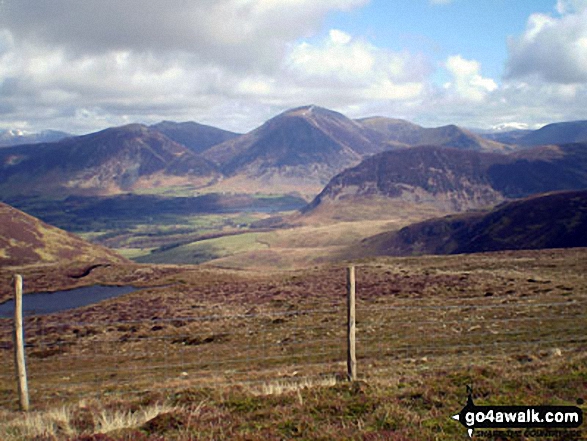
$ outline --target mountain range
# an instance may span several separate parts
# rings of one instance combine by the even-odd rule
[[[394,254],[467,252],[499,249],[499,240],[511,247],[537,247],[568,243],[543,238],[529,244],[519,244],[507,235],[525,225],[523,215],[534,212],[542,224],[548,210],[556,210],[568,217],[558,219],[565,226],[583,222],[571,216],[572,209],[582,211],[582,195],[541,199],[532,195],[550,192],[587,189],[587,121],[552,124],[536,131],[519,131],[480,135],[453,125],[428,129],[404,120],[379,117],[351,119],[338,112],[314,106],[304,106],[281,113],[248,133],[239,134],[192,122],[178,123],[166,121],[151,126],[132,124],[79,136],[68,136],[53,142],[39,142],[0,148],[0,200],[35,209],[35,214],[43,218],[49,206],[63,208],[53,213],[71,226],[81,209],[87,210],[85,219],[91,219],[95,212],[107,213],[114,203],[126,217],[141,214],[147,223],[157,213],[182,208],[190,200],[190,213],[201,213],[208,197],[249,193],[245,210],[253,209],[259,194],[297,193],[310,203],[300,212],[251,223],[252,236],[245,231],[232,231],[248,240],[263,229],[283,227],[331,228],[332,222],[351,221],[366,228],[354,236],[356,241],[377,232],[446,214],[481,209],[485,211],[415,225],[401,234],[390,232],[363,242],[364,251]],[[5,232],[0,257],[14,261],[13,257],[60,259],[69,256],[69,251],[43,251],[40,244],[52,237],[40,232],[26,233],[35,220],[7,221],[13,230]],[[567,228],[571,242],[581,236]],[[537,224],[528,224],[529,230],[542,231]],[[470,245],[483,237],[481,249]],[[27,237],[13,235],[20,228]],[[11,209],[3,208],[6,217]],[[520,202],[509,201],[531,197]]]
[[[423,145],[434,145],[468,150],[487,151],[499,151],[503,152],[513,150],[513,147],[483,137],[463,128],[454,125],[450,125],[434,128],[425,128],[404,120],[381,117],[371,117],[356,120],[365,128],[378,134],[378,142],[384,146],[378,151],[389,150],[394,148],[409,147]]]
[[[434,166],[434,158],[424,159],[425,153],[408,153],[414,146],[429,145],[485,154],[513,152],[511,157],[520,163],[528,160],[519,152],[537,143],[560,144],[560,140],[584,140],[587,136],[587,122],[558,123],[521,135],[510,132],[508,140],[516,139],[516,145],[499,142],[499,136],[491,139],[453,125],[434,128],[425,128],[404,120],[380,117],[372,117],[353,120],[340,113],[315,106],[305,106],[283,112],[246,134],[239,134],[191,122],[177,123],[166,121],[150,126],[135,124],[112,128],[82,136],[70,136],[55,142],[45,142],[0,148],[0,196],[42,194],[59,195],[103,195],[133,192],[158,192],[162,188],[186,188],[192,191],[245,192],[299,192],[312,198],[328,185],[330,193],[336,184],[328,184],[334,176],[351,167],[357,166],[372,155],[387,152],[400,155],[397,160],[413,162],[419,154],[429,170],[443,170],[441,165]],[[474,201],[469,203],[455,193],[447,196],[446,207],[460,209],[498,201],[509,196],[478,182],[469,187]],[[565,185],[551,182],[543,186],[544,191],[569,188],[567,173],[561,171]],[[510,160],[500,159],[506,166],[502,173],[508,172]],[[521,189],[519,195],[528,194],[528,189]],[[493,172],[498,174],[499,168],[496,163]],[[421,172],[417,179],[425,179]],[[456,176],[464,178],[458,170]]]
[[[55,143],[44,143],[4,148],[0,150],[0,195],[27,194],[115,194],[145,188],[150,188],[190,183],[201,186],[209,184],[220,176],[216,166],[193,152],[185,146],[171,140],[160,132],[138,124],[134,124],[77,137],[70,137]]]
[[[386,150],[402,148],[429,142],[439,145],[472,150],[506,150],[506,146],[483,138],[468,131],[454,126],[427,129],[405,121],[379,117],[353,120],[337,112],[315,106],[305,106],[282,113],[251,132],[218,145],[203,153],[206,158],[217,163],[226,176],[241,175],[267,183],[288,179],[294,185],[300,181],[310,182],[321,188],[337,173],[360,162],[363,158]]]

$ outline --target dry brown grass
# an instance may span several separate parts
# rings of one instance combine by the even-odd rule
[[[155,397],[188,410],[177,412],[184,431],[157,432],[167,439],[188,439],[184,433],[203,433],[203,440],[226,436],[234,439],[289,438],[299,434],[317,433],[323,438],[359,439],[368,432],[381,439],[391,430],[398,439],[415,439],[415,427],[427,434],[423,439],[450,440],[461,432],[446,415],[463,407],[466,385],[472,383],[481,400],[514,404],[552,403],[573,404],[587,383],[587,345],[584,330],[587,326],[587,249],[493,253],[484,255],[378,259],[357,262],[357,341],[359,376],[364,385],[355,390],[336,380],[344,379],[345,267],[328,265],[293,272],[271,273],[214,270],[194,267],[133,267],[119,273],[119,280],[165,286],[148,288],[101,304],[58,314],[26,319],[27,352],[33,408],[36,412],[75,405],[83,397],[94,397],[100,404],[115,400],[123,403],[121,411],[149,405]],[[7,408],[6,417],[12,419],[16,405],[9,320],[0,320],[0,401]],[[187,417],[202,402],[202,421],[187,423]]]
[[[17,441],[42,438],[49,439],[67,439],[83,435],[89,435],[97,433],[106,434],[117,432],[127,429],[135,429],[162,414],[182,411],[177,407],[159,403],[142,407],[134,410],[113,409],[103,408],[103,404],[92,400],[82,400],[76,405],[70,405],[22,414],[11,412],[2,411],[0,415],[3,421],[0,425],[0,438],[4,441]]]

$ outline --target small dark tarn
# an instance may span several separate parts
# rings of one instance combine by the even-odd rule
[[[23,314],[26,316],[48,314],[81,307],[96,303],[136,291],[138,288],[131,286],[112,286],[94,285],[85,287],[68,290],[49,293],[37,293],[25,294],[23,297]],[[6,318],[13,317],[14,313],[14,299],[0,304],[0,318]]]

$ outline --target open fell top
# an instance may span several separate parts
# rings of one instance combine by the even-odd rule
[[[462,427],[449,418],[466,404],[466,385],[474,384],[476,404],[574,404],[585,380],[585,338],[587,291],[586,273],[587,249],[487,253],[472,255],[372,259],[354,262],[357,270],[358,366],[360,382],[352,386],[340,382],[344,370],[345,274],[343,265],[327,265],[301,271],[269,274],[174,266],[128,268],[119,280],[142,279],[152,287],[101,303],[62,313],[26,318],[31,397],[34,409],[42,412],[56,406],[72,405],[69,425],[53,426],[57,437],[95,434],[99,429],[86,414],[102,409],[135,410],[160,402],[179,407],[153,421],[105,434],[114,440],[137,439],[144,435],[182,441],[185,437],[247,439],[287,439],[295,436],[354,439],[434,439],[446,441],[466,436]],[[0,402],[3,407],[0,433],[16,433],[11,425],[17,414],[11,376],[0,376]],[[0,320],[0,353],[8,355],[11,349],[10,320]],[[12,357],[1,356],[0,372],[12,372]],[[327,376],[334,381],[327,386],[321,381]]]
[[[584,296],[587,288],[584,269],[587,264],[587,248],[509,251],[443,256],[383,257],[356,260],[354,264],[359,268],[357,277],[361,300],[378,299],[393,301],[412,298],[422,299],[422,305],[442,304],[448,300],[463,302],[483,299],[490,284],[496,297],[486,301],[513,299],[506,296],[515,293],[519,297],[528,297],[536,293],[543,293],[555,298],[567,291]],[[297,303],[308,306],[323,302],[345,303],[345,263],[319,265],[298,270],[248,271],[186,265],[121,265],[98,269],[90,275],[92,283],[103,283],[126,285],[138,285],[157,290],[147,295],[163,309],[157,312],[168,318],[195,313],[190,306],[200,301],[225,307],[234,312],[257,307],[272,307],[284,303]],[[110,299],[106,308],[89,307],[93,314],[87,314],[83,309],[51,315],[56,319],[64,315],[80,318],[79,314],[96,323],[108,316],[114,322],[122,316],[147,316],[157,309],[149,302],[138,301],[146,292],[138,291],[116,299]],[[59,289],[68,288],[67,284],[72,282],[62,274],[57,274],[51,266],[28,266],[0,269],[3,292],[10,292],[11,287],[6,288],[6,281],[13,271],[21,272],[26,282],[28,292],[42,290],[52,277]],[[548,284],[561,285],[546,291],[535,290],[537,279],[552,279]],[[175,301],[167,303],[174,296]]]

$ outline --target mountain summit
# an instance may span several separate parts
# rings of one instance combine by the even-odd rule
[[[71,137],[55,143],[46,143],[0,149],[0,188],[3,195],[32,193],[87,194],[110,194],[142,188],[165,185],[168,181],[177,184],[187,181],[204,185],[217,177],[218,173],[214,165],[192,152],[184,146],[171,140],[161,133],[140,124],[131,124],[77,137]]]
[[[185,146],[193,152],[199,154],[213,146],[239,136],[239,134],[190,121],[178,123],[170,121],[163,121],[149,127],[162,133],[169,138],[174,141]]]
[[[358,164],[364,154],[374,152],[371,140],[363,134],[363,129],[359,124],[339,113],[315,106],[304,106],[283,113],[271,119],[258,128],[246,134],[211,148],[203,154],[208,159],[216,162],[224,173],[230,176],[239,174],[251,179],[257,179],[263,182],[288,181],[295,185],[296,181],[310,182],[318,187],[322,186],[335,174],[350,166]]]
[[[323,185],[335,174],[358,163],[367,156],[389,150],[427,144],[482,151],[504,150],[504,145],[480,137],[456,126],[451,126],[429,129],[401,120],[378,117],[353,120],[340,113],[313,105],[309,105],[289,110],[271,119],[251,132],[211,148],[203,155],[208,159],[217,163],[227,176],[245,175],[249,178],[267,181],[285,179],[312,181],[317,185]]]

